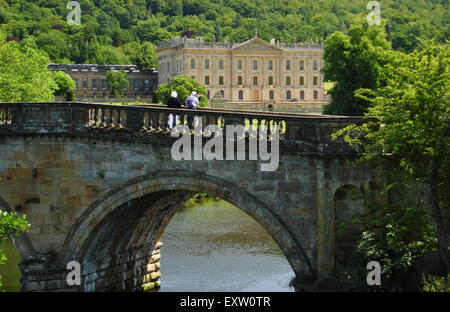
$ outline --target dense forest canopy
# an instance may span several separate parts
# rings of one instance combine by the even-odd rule
[[[184,34],[202,36],[207,40],[223,40],[227,38],[234,41],[243,41],[252,37],[256,28],[260,37],[267,40],[274,38],[290,43],[296,41],[321,40],[336,31],[346,32],[350,25],[365,18],[369,12],[367,8],[368,0],[154,0],[79,0],[81,7],[81,26],[69,26],[66,21],[67,14],[71,11],[65,7],[69,1],[59,0],[0,0],[0,30],[8,35],[8,40],[17,40],[24,44],[29,44],[47,52],[53,62],[100,63],[135,63],[144,67],[150,68],[156,65],[155,44],[162,40],[180,36]],[[449,0],[381,0],[381,18],[386,21],[386,31],[394,49],[408,52],[414,49],[421,38],[435,39],[438,43],[450,38],[450,19]]]

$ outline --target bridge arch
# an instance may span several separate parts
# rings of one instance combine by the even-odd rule
[[[295,236],[269,206],[248,192],[236,185],[219,178],[199,172],[193,172],[174,170],[154,172],[132,179],[114,188],[100,196],[95,202],[91,204],[72,226],[65,240],[58,258],[59,262],[66,263],[73,260],[79,261],[85,269],[82,276],[90,276],[85,279],[83,290],[100,290],[93,286],[94,280],[98,278],[98,273],[94,272],[100,267],[107,268],[113,262],[117,264],[124,263],[130,260],[143,259],[150,255],[156,243],[173,216],[181,205],[196,193],[201,192],[220,197],[242,210],[258,222],[269,234],[280,248],[298,277],[305,275],[315,278],[316,273],[302,246]],[[140,266],[133,263],[132,273],[123,273],[133,280],[133,287],[137,287],[139,283],[138,279],[143,267],[141,262]],[[129,290],[130,286],[122,283],[116,290]]]

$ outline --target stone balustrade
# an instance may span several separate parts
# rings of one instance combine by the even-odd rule
[[[142,137],[161,136],[166,135],[170,140],[170,133],[168,121],[170,114],[179,116],[179,123],[192,126],[192,120],[201,121],[203,128],[209,125],[215,125],[223,129],[228,125],[242,125],[247,131],[252,124],[254,129],[274,130],[276,125],[280,135],[281,146],[296,148],[306,152],[333,153],[352,153],[349,147],[341,141],[332,141],[330,135],[337,130],[351,124],[361,124],[364,120],[360,117],[329,116],[323,115],[306,115],[283,113],[239,111],[216,109],[201,108],[197,110],[181,109],[173,109],[158,105],[129,106],[82,103],[0,103],[0,133],[44,133],[97,134],[113,130],[117,134]],[[265,139],[270,140],[270,135]]]

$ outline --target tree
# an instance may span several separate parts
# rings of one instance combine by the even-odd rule
[[[5,211],[0,210],[0,243],[6,238],[12,235],[19,235],[20,233],[27,232],[30,226],[26,219],[26,215],[19,216],[13,212],[9,213]],[[5,263],[7,259],[3,252],[0,249],[0,265]],[[1,282],[1,275],[0,278],[0,288],[2,287]]]
[[[125,65],[130,64],[130,58],[126,55],[122,49],[117,47],[103,46],[99,46],[96,52],[95,58],[96,64],[102,64],[100,65],[108,64],[112,64]]]
[[[6,1],[0,0],[0,28],[6,30],[7,34],[20,41],[31,37],[36,38],[40,36],[39,47],[47,52],[53,60],[64,61],[66,58],[73,62],[81,63],[94,60],[96,45],[89,31],[79,35],[79,31],[84,28],[89,28],[103,46],[106,42],[117,47],[129,42],[140,43],[147,41],[154,43],[166,39],[177,37],[185,30],[192,30],[207,40],[229,38],[234,41],[245,41],[252,37],[256,27],[261,38],[268,40],[274,38],[290,43],[297,41],[304,41],[327,36],[336,31],[347,33],[349,25],[367,17],[367,0],[294,0],[290,1],[272,0],[228,0],[224,1],[202,0],[141,0],[129,1],[117,0],[99,1],[87,0],[81,1],[82,17],[82,26],[70,26],[65,23],[67,12],[64,2],[52,0],[29,1],[25,0]],[[434,38],[443,44],[450,36],[448,0],[425,1],[411,1],[383,0],[382,18],[388,23],[386,30],[395,50],[402,51],[411,51],[417,47],[421,38]],[[61,44],[61,39],[69,43],[67,48]]]
[[[16,102],[53,101],[53,93],[57,86],[53,79],[52,72],[46,68],[50,61],[44,54],[28,46],[20,46],[16,41],[6,43],[0,39],[0,101],[9,102]]]
[[[160,23],[157,19],[152,19],[147,21],[140,21],[135,28],[135,32],[138,38],[142,41],[149,41],[154,43],[163,40],[171,38],[170,34],[166,29],[161,28]]]
[[[368,209],[366,215],[354,216],[353,223],[357,224],[364,229],[353,255],[348,255],[349,263],[343,270],[345,274],[345,280],[350,280],[350,290],[363,291],[422,291],[422,269],[418,264],[425,254],[436,251],[437,241],[434,231],[432,220],[429,213],[426,209],[426,200],[424,200],[424,193],[420,186],[411,184],[411,181],[401,181],[409,184],[405,186],[400,186],[401,182],[397,179],[384,189],[386,193],[390,193],[389,200],[381,203],[371,199],[366,199],[365,204]],[[382,284],[377,286],[369,286],[366,281],[367,273],[366,265],[372,261],[378,261],[381,266]]]
[[[57,86],[55,90],[55,95],[57,96],[61,96],[66,95],[69,91],[74,89],[75,87],[75,81],[67,74],[61,71],[56,71],[58,72],[54,72],[54,80]]]
[[[88,26],[84,26],[77,34],[75,34],[72,38],[70,53],[71,53],[71,59],[78,63],[88,63],[93,60],[96,56],[96,52],[98,48],[98,44],[96,36],[94,30]]]
[[[402,58],[400,66],[389,66],[387,71],[386,86],[373,90],[363,89],[358,91],[357,95],[372,104],[365,116],[375,117],[378,121],[373,121],[361,126],[350,126],[338,132],[334,137],[341,136],[350,144],[363,152],[361,161],[375,165],[382,169],[390,182],[389,187],[398,186],[413,188],[418,185],[425,189],[426,203],[417,199],[414,204],[425,207],[432,218],[435,231],[434,236],[438,244],[437,250],[441,265],[442,276],[446,276],[449,271],[448,246],[448,219],[450,207],[450,193],[447,188],[450,177],[450,89],[450,45],[433,45],[427,42],[423,48]],[[395,218],[389,223],[395,226],[401,226],[399,218]],[[410,239],[406,236],[397,239]]]
[[[135,42],[131,42],[121,47],[123,48],[124,53],[130,57],[130,61],[141,69],[146,70],[152,70],[153,68],[157,68],[157,58],[156,49],[154,45],[149,42],[144,42],[141,44]]]
[[[332,100],[331,104],[325,107],[324,113],[338,115],[363,115],[371,103],[365,99],[355,96],[355,91],[361,88],[376,90],[386,84],[384,77],[385,75],[386,66],[393,61],[394,55],[391,51],[390,45],[386,39],[386,35],[381,27],[362,25],[351,26],[348,35],[338,31],[325,40],[325,53],[324,57],[325,61],[324,73],[327,80],[331,80],[336,83],[331,92]]]
[[[203,86],[193,79],[187,76],[178,76],[174,78],[167,84],[161,84],[155,92],[156,100],[163,103],[167,103],[168,100],[172,91],[176,91],[178,94],[178,98],[183,105],[192,91],[196,91],[199,95],[199,99],[201,107],[207,106],[208,101],[205,96],[207,93],[207,89]]]
[[[123,45],[124,41],[124,39],[122,33],[120,29],[114,29],[112,33],[111,38],[114,46],[117,47]]]
[[[128,76],[122,69],[121,71],[117,71],[113,72],[111,71],[107,73],[107,77],[108,87],[110,91],[110,95],[113,97],[118,97],[122,96],[124,91],[126,91],[129,87],[129,83]]]
[[[39,35],[36,39],[36,45],[43,50],[47,52],[52,61],[59,62],[67,56],[68,56],[67,44],[64,38],[64,34],[58,31],[54,30],[47,33],[43,33]]]

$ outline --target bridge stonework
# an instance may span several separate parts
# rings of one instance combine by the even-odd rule
[[[155,267],[159,239],[170,220],[184,202],[198,192],[207,193],[221,198],[241,209],[261,224],[278,245],[291,265],[297,277],[317,284],[328,278],[336,264],[336,243],[335,232],[337,214],[349,214],[349,211],[336,211],[336,206],[343,210],[356,205],[337,203],[337,191],[351,187],[365,193],[373,191],[377,182],[373,171],[353,167],[350,163],[356,153],[342,143],[329,140],[330,133],[351,123],[360,123],[362,119],[319,116],[237,112],[203,109],[194,113],[207,123],[235,124],[246,120],[271,121],[283,124],[280,145],[280,165],[274,172],[260,172],[260,161],[173,161],[170,151],[173,140],[166,131],[168,114],[173,112],[185,117],[194,112],[156,107],[129,107],[71,103],[30,103],[12,104],[0,103],[0,209],[26,214],[31,226],[29,233],[13,240],[21,255],[22,287],[24,291],[140,291],[149,283],[149,276],[157,278]],[[66,281],[66,263],[76,260],[81,264],[81,286],[69,286]]]

